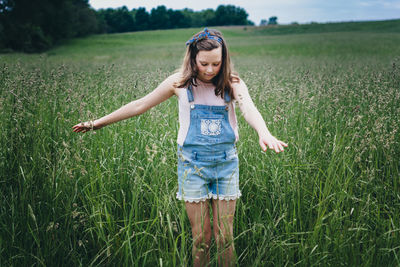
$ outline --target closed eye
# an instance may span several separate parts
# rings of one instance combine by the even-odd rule
[[[212,63],[212,65],[216,67],[220,65],[220,62],[216,63]],[[202,66],[206,66],[210,64],[207,63],[201,63]]]

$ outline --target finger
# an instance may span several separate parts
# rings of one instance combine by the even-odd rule
[[[267,148],[263,141],[260,141],[259,143],[261,147],[264,152],[268,149]]]
[[[283,144],[278,143],[278,147],[281,153],[282,151],[283,153],[284,149],[283,146],[281,145]]]
[[[289,145],[285,143],[281,141],[280,140],[280,144],[286,147]]]
[[[276,142],[275,145],[275,149],[276,153],[280,153],[281,151],[281,147],[280,147],[278,142]]]
[[[277,144],[274,144],[274,149],[276,153],[279,153],[279,150]]]
[[[73,126],[71,127],[75,129],[82,127],[83,126],[82,123],[78,123],[80,124],[77,124]]]
[[[274,149],[273,145],[270,143],[268,143],[269,150],[270,148],[271,150]]]

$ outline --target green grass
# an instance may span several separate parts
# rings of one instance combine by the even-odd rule
[[[176,167],[177,99],[173,98],[142,115],[107,127],[95,133],[73,134],[71,127],[79,121],[97,118],[149,92],[180,65],[187,39],[200,29],[176,30],[93,36],[83,39],[76,39],[43,54],[0,54],[0,109],[2,126],[0,130],[0,266],[7,266],[100,266],[185,266],[191,263],[190,249],[191,243],[190,226],[182,203],[174,198],[177,188]],[[271,132],[290,146],[283,154],[261,153],[255,132],[246,123],[238,110],[239,126],[240,187],[243,195],[237,206],[234,228],[236,249],[239,266],[398,266],[400,262],[400,147],[399,143],[400,91],[400,33],[374,28],[372,21],[369,30],[357,29],[316,33],[303,33],[272,35],[260,28],[220,27],[228,42],[235,66],[248,87],[255,103],[264,117]],[[395,28],[399,21],[393,21],[386,29]],[[216,264],[214,246],[212,264]]]
[[[324,23],[322,24],[318,23],[286,25],[271,25],[258,28],[255,31],[261,34],[277,35],[288,34],[300,34],[304,33],[308,34],[313,33],[340,32],[377,32],[396,33],[400,33],[400,21],[398,18],[397,20],[375,21],[344,22],[336,23]]]

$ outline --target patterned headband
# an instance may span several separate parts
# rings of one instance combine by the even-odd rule
[[[198,35],[191,39],[186,42],[186,46],[187,46],[202,39],[212,39],[218,41],[221,45],[222,43],[222,39],[217,36],[213,35],[209,32],[207,28],[203,28],[205,29]]]

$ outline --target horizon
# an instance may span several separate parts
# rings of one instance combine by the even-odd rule
[[[249,2],[245,2],[237,0],[221,1],[214,1],[208,0],[198,1],[188,0],[190,1],[176,0],[171,2],[167,1],[151,0],[146,1],[142,0],[137,1],[125,0],[116,0],[112,1],[102,0],[89,0],[89,5],[95,9],[117,8],[125,6],[130,10],[144,7],[149,14],[151,9],[163,5],[168,9],[179,10],[187,8],[197,11],[204,10],[210,8],[215,10],[220,5],[232,5],[243,8],[247,12],[249,20],[259,25],[262,19],[268,20],[271,16],[276,16],[278,24],[290,24],[295,22],[301,24],[305,24],[314,22],[321,23],[349,22],[391,20],[400,19],[400,0],[368,0],[350,1],[340,0],[333,3],[314,0],[302,0],[298,1],[290,0],[286,0],[278,2],[257,0]]]

